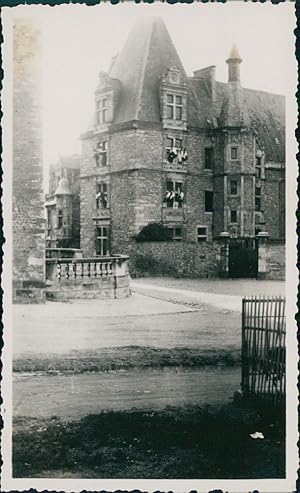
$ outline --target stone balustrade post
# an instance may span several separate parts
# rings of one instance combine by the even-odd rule
[[[225,231],[220,233],[218,240],[220,247],[220,262],[219,267],[220,277],[224,278],[228,278],[229,276],[229,244],[230,234]]]
[[[256,237],[257,238],[258,246],[257,245],[258,251],[258,261],[257,278],[260,279],[264,279],[266,278],[267,268],[267,242],[269,235],[267,232],[259,232]]]

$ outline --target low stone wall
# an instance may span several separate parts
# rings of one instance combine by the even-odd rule
[[[285,260],[285,242],[278,240],[268,240],[266,247],[266,279],[273,280],[285,280],[285,269],[286,265]]]
[[[41,303],[45,302],[45,282],[41,281],[31,280],[25,280],[21,281],[13,281],[13,303],[20,304],[30,304]]]
[[[219,276],[220,253],[220,246],[216,243],[209,242],[197,243],[190,243],[173,241],[171,242],[154,242],[136,243],[130,252],[129,269],[132,277],[163,276],[167,276],[193,278],[210,278]]]
[[[76,299],[104,299],[125,298],[130,296],[130,278],[128,268],[128,257],[122,256],[117,257],[82,259],[48,259],[46,263],[47,282],[46,295],[47,299],[58,301],[66,301]]]

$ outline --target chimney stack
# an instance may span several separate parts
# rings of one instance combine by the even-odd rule
[[[240,82],[240,69],[239,65],[241,64],[242,60],[237,47],[236,44],[233,44],[229,57],[226,61],[228,65],[228,82]]]

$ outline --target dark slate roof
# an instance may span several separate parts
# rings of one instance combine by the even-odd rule
[[[216,102],[212,103],[210,89],[206,80],[194,77],[187,77],[183,66],[164,23],[162,19],[154,17],[142,20],[132,30],[123,49],[110,68],[109,76],[121,82],[121,92],[113,123],[123,123],[134,120],[139,120],[160,123],[160,80],[169,68],[176,66],[182,73],[187,83],[188,91],[188,126],[211,130],[220,115],[223,102],[226,96],[227,84],[216,82]],[[260,146],[264,149],[266,162],[284,162],[285,136],[285,104],[284,97],[265,92],[248,89],[243,89],[243,97],[245,108],[249,115],[250,124],[258,131],[257,139]]]
[[[250,122],[250,126],[257,131],[257,141],[260,147],[264,150],[266,162],[273,162],[277,163],[284,162],[285,158],[285,100],[284,96],[268,93],[267,92],[243,88],[243,102],[248,114]],[[225,92],[228,84],[217,82],[217,94],[218,112],[221,110],[221,106],[225,96]]]
[[[121,123],[132,120],[140,120],[152,122],[160,122],[160,104],[159,83],[162,76],[169,68],[175,66],[181,71],[186,79],[186,75],[183,66],[163,21],[158,17],[143,19],[132,30],[122,51],[118,56],[110,70],[109,76],[120,80],[121,84],[121,93],[119,102],[114,120],[114,123]]]

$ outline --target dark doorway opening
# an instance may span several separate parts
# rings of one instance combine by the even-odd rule
[[[235,238],[230,240],[229,247],[229,277],[234,278],[256,278],[258,273],[258,246],[256,238]]]

